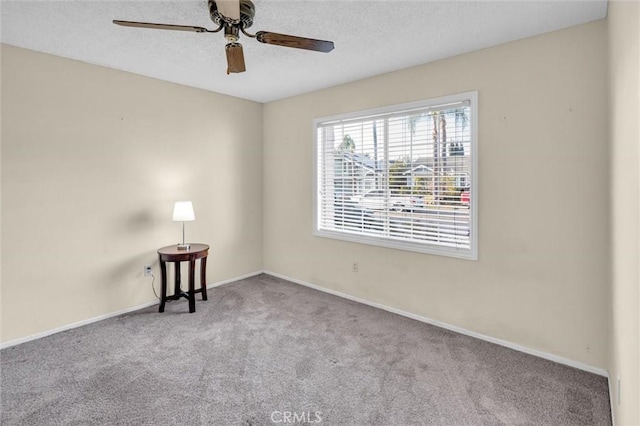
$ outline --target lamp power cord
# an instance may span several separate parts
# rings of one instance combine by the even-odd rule
[[[155,278],[156,278],[154,274],[153,273],[149,274],[152,276],[152,281],[151,286],[155,296],[159,301],[160,298],[157,293],[154,286]]]
[[[160,299],[160,298],[157,293],[154,285],[156,277],[155,276],[152,271],[149,275],[153,276],[152,277],[152,281],[151,286],[155,296],[159,301]],[[180,285],[180,290],[182,293],[182,288]]]

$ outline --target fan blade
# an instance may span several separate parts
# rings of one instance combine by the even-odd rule
[[[240,0],[215,0],[217,7],[219,13],[225,17],[237,22],[241,21],[240,20]]]
[[[134,27],[156,29],[173,30],[195,32],[212,32],[206,28],[194,26],[187,26],[179,25],[165,24],[149,23],[128,21],[114,20],[113,19],[113,23],[118,25],[130,27]]]
[[[225,47],[226,54],[228,66],[227,70],[227,74],[232,73],[240,73],[246,71],[245,65],[242,45],[239,43],[228,43]]]
[[[256,33],[256,39],[262,43],[296,48],[322,52],[327,53],[334,49],[334,43],[330,41],[319,40],[269,32],[260,31]]]

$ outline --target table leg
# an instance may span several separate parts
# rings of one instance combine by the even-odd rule
[[[206,256],[200,259],[200,271],[201,285],[202,299],[204,300],[208,300],[207,296],[206,275],[206,262],[207,258]]]
[[[181,273],[180,262],[174,262],[175,279],[174,284],[174,297],[178,298],[179,299],[180,298],[181,290]]]
[[[189,312],[191,313],[195,312],[195,285],[194,283],[195,279],[194,274],[195,276],[195,259],[191,259],[189,262],[189,289],[188,293],[189,307]]]
[[[165,305],[166,299],[167,287],[166,264],[164,261],[160,260],[161,276],[161,297],[159,309],[159,312],[164,312]]]

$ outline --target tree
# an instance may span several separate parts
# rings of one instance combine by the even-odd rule
[[[377,169],[378,153],[378,149],[377,128],[377,120],[376,122],[374,119],[372,128],[373,132],[373,144],[374,156],[375,166]]]
[[[468,118],[467,112],[465,108],[458,108],[453,110],[453,114],[455,118],[455,123],[457,127],[459,123],[462,129],[463,130],[464,130],[469,121],[469,116]]]
[[[445,114],[440,114],[440,136],[441,134],[440,141],[440,158],[443,158],[447,156],[447,136],[446,127],[447,123],[446,121]]]
[[[420,120],[426,116],[425,112],[420,114],[416,114],[409,117],[409,119],[408,124],[411,135],[414,135],[416,131],[417,124]]]
[[[429,182],[427,177],[414,177],[414,185],[412,189],[412,194],[424,198],[426,203],[427,196],[430,195],[429,188]]]
[[[442,197],[442,201],[447,203],[454,204],[459,200],[460,190],[456,186],[456,176],[446,176],[442,178]]]
[[[342,153],[342,185],[344,189],[348,189],[348,193],[352,195],[357,192],[357,185],[355,173],[355,168],[353,154],[356,147],[355,142],[351,136],[347,134],[345,134],[342,142],[339,147],[339,149]],[[345,155],[348,151],[351,155]]]
[[[389,187],[392,194],[397,195],[407,193],[409,193],[411,189],[407,184],[407,179],[405,173],[409,168],[409,163],[405,159],[401,159],[396,161],[389,166]]]
[[[411,142],[413,142],[413,136],[416,130],[417,124],[421,119],[427,116],[432,118],[433,161],[434,171],[431,190],[433,197],[433,201],[437,204],[446,197],[450,196],[445,178],[446,156],[464,156],[464,149],[461,143],[447,143],[447,117],[453,117],[456,127],[460,126],[464,130],[469,121],[467,113],[467,107],[444,110],[437,111],[431,111],[427,113],[416,114],[409,117],[408,125],[411,133]]]
[[[373,151],[374,159],[375,181],[375,185],[377,189],[381,184],[378,171],[379,171],[378,156],[378,148],[377,125],[377,121],[374,119],[372,128],[373,132]]]
[[[439,178],[441,175],[441,165],[439,145],[440,140],[438,130],[438,118],[439,112],[435,111],[430,113],[433,121],[432,140],[433,138],[433,148],[434,176],[432,182],[433,186],[432,191],[433,196],[433,200],[437,205],[440,200],[440,185]]]
[[[343,140],[339,148],[342,151],[349,151],[353,153],[355,150],[355,143],[351,136],[347,134],[343,136]]]
[[[435,182],[434,193],[434,201],[437,203],[448,198],[450,195],[447,186],[445,175],[447,147],[449,156],[460,156],[464,155],[464,149],[461,143],[459,144],[452,142],[449,146],[447,143],[447,124],[446,117],[453,116],[456,127],[460,126],[463,131],[469,120],[466,108],[457,108],[453,109],[432,112],[433,120],[434,181]],[[440,128],[440,135],[438,135],[438,123]]]

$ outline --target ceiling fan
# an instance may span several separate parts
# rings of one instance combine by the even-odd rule
[[[333,42],[262,31],[252,34],[248,33],[246,29],[252,26],[255,13],[255,7],[251,0],[207,0],[211,19],[219,27],[214,30],[210,30],[203,27],[179,25],[113,20],[114,24],[131,27],[184,31],[203,33],[216,33],[224,30],[224,36],[228,43],[225,48],[227,61],[227,73],[240,73],[246,71],[242,45],[238,42],[241,31],[247,37],[254,38],[262,43],[309,50],[327,53],[334,49]]]

